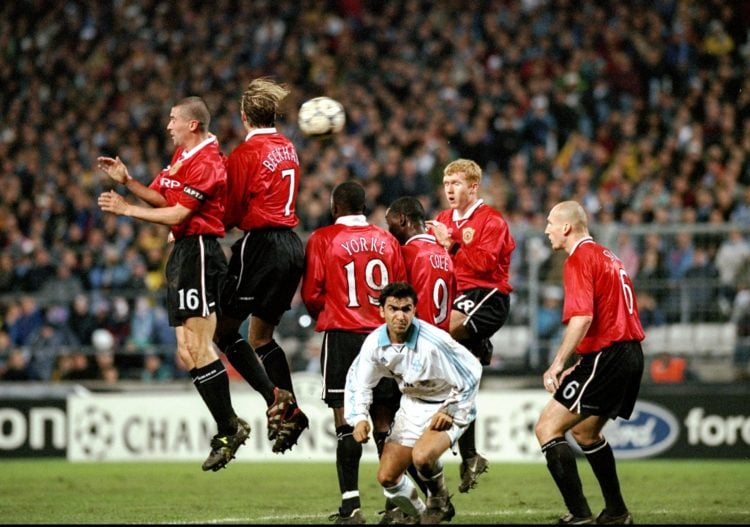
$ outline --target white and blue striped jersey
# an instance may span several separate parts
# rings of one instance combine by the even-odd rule
[[[475,419],[476,413],[476,397],[482,372],[482,366],[474,355],[450,336],[448,332],[420,320],[415,317],[404,344],[391,344],[385,323],[370,333],[364,342],[360,352],[348,371],[345,392],[345,417],[348,424],[354,426],[359,422],[368,419],[370,406],[373,398],[372,391],[382,377],[390,377],[396,380],[403,395],[424,403],[441,405],[435,409],[451,414],[456,425],[465,426]]]

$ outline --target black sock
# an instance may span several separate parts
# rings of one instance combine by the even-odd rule
[[[190,371],[194,384],[217,424],[219,435],[233,435],[236,431],[236,427],[232,423],[232,419],[236,415],[232,407],[229,386],[229,379],[223,363],[219,359],[201,368],[195,368]]]
[[[602,441],[593,445],[585,447],[581,447],[599,483],[605,502],[606,511],[609,515],[616,516],[622,515],[627,512],[627,508],[622,497],[616,469],[615,459],[611,448],[605,438]]]
[[[220,349],[224,352],[229,362],[242,376],[248,383],[253,388],[262,395],[265,400],[267,405],[271,405],[274,400],[274,386],[257,355],[249,344],[239,333],[222,340],[219,344]]]
[[[466,428],[465,432],[460,436],[458,442],[460,454],[463,462],[477,455],[475,439],[475,421],[472,421]]]
[[[348,516],[353,510],[361,507],[360,499],[358,489],[358,477],[360,460],[362,455],[362,445],[352,438],[353,427],[345,425],[336,428],[337,438],[336,463],[340,490],[342,495],[341,514]]]
[[[574,452],[567,442],[564,437],[558,437],[543,445],[541,449],[546,458],[548,469],[559,490],[570,513],[577,517],[586,517],[591,516],[591,511],[582,490],[582,484],[578,473],[576,460]]]
[[[271,340],[270,342],[256,349],[256,351],[272,383],[276,386],[294,393],[292,383],[290,370],[286,355],[282,349],[275,340]]]
[[[428,495],[428,491],[427,484],[422,479],[419,475],[418,471],[412,463],[407,469],[407,471],[411,478],[426,497]]]

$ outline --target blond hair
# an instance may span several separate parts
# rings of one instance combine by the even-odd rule
[[[475,161],[467,159],[458,159],[451,162],[444,168],[443,175],[447,176],[455,174],[459,172],[463,172],[465,181],[469,184],[475,183],[479,184],[481,180],[482,172],[481,168]]]
[[[269,78],[265,77],[261,77],[250,81],[242,95],[241,104],[241,110],[247,118],[249,124],[254,127],[269,127],[274,126],[280,102],[291,92],[284,85],[278,84]]]

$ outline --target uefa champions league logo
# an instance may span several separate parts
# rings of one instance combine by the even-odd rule
[[[114,429],[112,417],[107,411],[95,406],[88,406],[84,411],[72,420],[75,424],[73,434],[76,442],[85,456],[92,460],[104,460],[114,441]]]

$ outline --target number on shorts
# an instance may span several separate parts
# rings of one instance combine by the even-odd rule
[[[200,303],[199,294],[197,289],[193,288],[186,291],[185,289],[178,289],[179,301],[179,309],[182,310],[188,309],[190,310],[194,310],[198,308]]]

